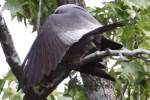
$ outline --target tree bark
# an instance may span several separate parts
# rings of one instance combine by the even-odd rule
[[[17,53],[15,49],[15,47],[13,43],[13,41],[11,35],[12,34],[10,34],[4,19],[2,16],[1,12],[0,15],[0,42],[6,58],[6,60],[10,67],[12,72],[13,72],[18,81],[20,82],[21,77],[22,75],[21,62]]]
[[[88,95],[89,100],[114,100],[115,98],[115,90],[113,85],[112,82],[105,79],[100,78],[93,76],[85,74],[82,73],[81,76],[83,80],[84,86],[86,91],[87,97]],[[85,7],[85,3],[84,0],[56,0],[58,1],[58,5],[69,4],[75,4],[80,6]],[[91,67],[93,67],[92,65]]]
[[[90,100],[114,100],[115,96],[115,90],[113,85],[111,81],[97,77],[91,76],[92,75],[87,75],[82,73],[82,77],[84,85],[87,95],[89,99]]]

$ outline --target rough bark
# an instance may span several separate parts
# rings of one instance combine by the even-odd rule
[[[113,85],[111,81],[96,77],[90,75],[82,74],[82,77],[84,85],[87,95],[89,99],[90,100],[114,100],[115,96],[115,90]]]
[[[115,100],[115,90],[112,82],[108,80],[101,78],[89,75],[88,75],[81,73],[81,75],[83,82],[86,92],[87,96],[88,96],[89,100]],[[106,66],[107,64],[107,59],[104,59],[102,63]],[[92,65],[91,67],[93,67]]]
[[[67,69],[66,66],[58,65],[57,69],[52,73],[52,76],[48,77],[50,79],[48,79],[46,84],[44,84],[41,86],[40,87],[40,88],[35,90],[33,89],[25,91],[26,95],[25,93],[24,100],[47,100],[46,97],[57,87],[59,83],[65,79],[69,74],[70,70]]]
[[[81,74],[81,76],[83,80],[84,85],[87,95],[89,99],[90,100],[114,100],[115,98],[115,92],[114,87],[111,81],[110,81],[103,79],[99,78],[89,75],[85,74]],[[58,1],[58,5],[69,4],[76,4],[80,6],[85,7],[85,5],[84,0],[56,0]]]
[[[22,75],[21,62],[17,53],[14,46],[12,38],[9,32],[6,24],[4,18],[3,19],[1,12],[0,14],[0,39],[1,45],[3,49],[4,53],[6,57],[6,60],[10,67],[11,67],[11,71],[13,72],[16,77],[19,82],[20,80]]]

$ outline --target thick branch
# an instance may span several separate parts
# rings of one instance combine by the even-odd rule
[[[4,19],[1,14],[0,12],[0,40],[5,56],[6,56],[6,60],[9,65],[10,66],[12,71],[16,77],[18,81],[19,81],[22,75],[21,64],[21,62],[15,49],[11,35],[10,35]]]
[[[48,75],[48,79],[46,84],[44,84],[37,90],[34,89],[26,91],[26,93],[24,99],[25,100],[47,100],[46,98],[52,91],[56,89],[56,88],[69,74],[70,70],[67,69],[66,66],[60,65],[60,63],[55,71],[53,71],[52,75],[51,73],[49,77]]]

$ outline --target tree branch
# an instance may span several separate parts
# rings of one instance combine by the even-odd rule
[[[131,51],[131,50],[124,49],[122,50],[112,50],[108,49],[104,51],[97,51],[94,53],[90,54],[87,56],[81,59],[80,63],[76,65],[81,66],[83,66],[81,65],[87,64],[87,63],[100,58],[108,57],[109,55],[109,57],[112,56],[122,56],[133,57],[141,59],[147,62],[150,62],[150,57],[144,57],[146,56],[150,56],[150,51],[149,50],[141,49],[136,49]]]
[[[24,100],[47,100],[46,97],[54,90],[55,90],[58,85],[68,76],[70,71],[67,67],[60,64],[59,64],[55,71],[51,72],[53,73],[51,74],[47,77],[48,79],[44,81],[46,82],[41,85],[38,85],[39,88],[33,88],[30,90],[25,91],[26,94],[25,95]]]
[[[1,45],[3,49],[6,59],[6,60],[10,67],[12,72],[13,72],[16,77],[19,82],[20,80],[22,75],[21,62],[17,53],[14,46],[12,38],[9,32],[6,24],[4,18],[3,19],[1,12],[0,14],[0,39]]]
[[[42,0],[39,0],[39,7],[37,20],[37,31],[39,31],[39,28],[41,24],[41,19],[42,7]]]

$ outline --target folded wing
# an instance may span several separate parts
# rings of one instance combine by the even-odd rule
[[[48,75],[50,74],[53,69],[54,71],[58,63],[60,63],[61,60],[68,48],[68,46],[63,43],[56,35],[50,36],[48,35],[50,34],[41,34],[39,35],[38,35],[31,48],[25,60],[24,61],[23,65],[24,69],[24,77],[26,81],[26,85],[29,87],[36,84],[37,83],[46,75]]]

